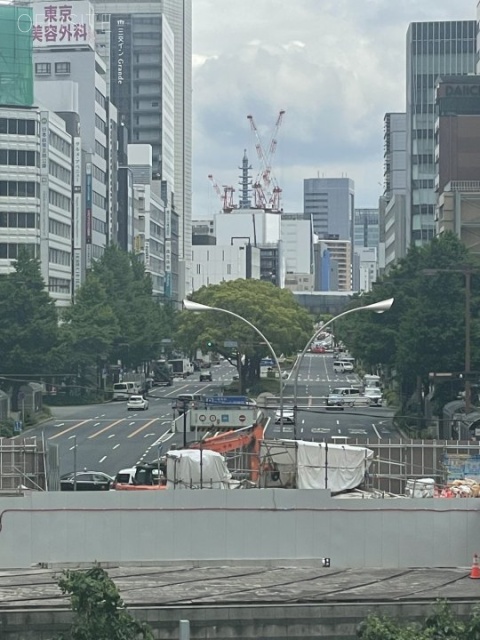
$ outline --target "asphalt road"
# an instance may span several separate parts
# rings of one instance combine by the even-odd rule
[[[392,410],[382,407],[351,407],[341,410],[325,409],[325,398],[334,387],[361,384],[361,379],[354,373],[341,374],[333,371],[334,354],[308,354],[304,357],[298,373],[297,406],[299,407],[296,426],[285,424],[282,432],[280,426],[272,420],[267,430],[267,437],[275,438],[282,437],[318,441],[325,440],[343,442],[354,444],[357,439],[364,440],[368,438],[394,439],[396,435],[392,423]],[[285,406],[293,405],[294,384],[292,377],[286,383],[284,390]]]
[[[52,409],[54,419],[38,428],[43,431],[45,438],[59,446],[60,469],[61,474],[68,473],[74,469],[74,455],[75,443],[77,457],[76,468],[80,470],[86,467],[90,470],[101,471],[114,475],[121,469],[130,467],[142,460],[156,460],[160,445],[163,453],[174,445],[180,447],[183,443],[183,433],[170,433],[173,416],[172,403],[179,393],[211,392],[230,382],[236,370],[226,361],[220,365],[212,366],[213,383],[199,382],[199,373],[194,374],[185,380],[177,380],[172,387],[155,387],[149,395],[149,409],[145,411],[127,411],[125,401],[77,407],[57,407]],[[187,434],[189,439],[194,435]]]

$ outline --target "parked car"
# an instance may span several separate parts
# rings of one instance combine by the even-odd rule
[[[74,491],[76,486],[76,491],[108,491],[112,485],[114,481],[112,477],[102,472],[92,471],[82,471],[77,473],[71,472],[62,476],[60,480],[60,485],[61,491]]]
[[[128,468],[120,470],[116,475],[110,489],[116,489],[120,485],[129,485],[133,484],[135,476],[136,470],[135,466],[132,468]]]
[[[212,375],[211,371],[204,371],[200,373],[200,382],[212,382]]]
[[[293,424],[295,423],[295,412],[293,407],[283,407],[283,422],[284,424],[288,423]],[[278,424],[280,423],[282,413],[280,409],[277,409],[275,416],[275,423]]]

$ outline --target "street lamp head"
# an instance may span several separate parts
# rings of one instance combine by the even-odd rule
[[[197,311],[195,312],[206,311],[211,310],[211,307],[184,298],[183,303],[183,308],[188,311]]]
[[[369,310],[373,311],[377,313],[383,313],[391,308],[395,298],[390,298],[358,308],[360,309]]]

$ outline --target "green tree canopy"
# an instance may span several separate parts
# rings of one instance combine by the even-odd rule
[[[68,634],[60,636],[59,640],[153,640],[153,634],[150,628],[137,620],[127,611],[116,586],[102,568],[96,566],[85,571],[79,570],[66,570],[61,576],[58,583],[62,593],[69,596],[74,617],[72,625]]]
[[[253,324],[262,332],[272,345],[277,355],[283,354],[290,355],[303,348],[313,332],[313,318],[296,302],[292,293],[266,282],[251,279],[245,280],[240,279],[202,288],[193,294],[192,299],[197,302],[231,311],[240,315]],[[176,343],[181,345],[185,350],[192,352],[197,348],[208,350],[207,343],[213,342],[213,350],[224,351],[224,341],[230,340],[238,342],[239,351],[246,356],[247,377],[251,380],[258,376],[258,368],[261,358],[270,355],[269,349],[262,341],[258,334],[241,321],[218,312],[193,313],[185,310],[180,315],[176,336]]]
[[[13,263],[14,271],[0,278],[0,371],[21,378],[30,374],[39,374],[51,371],[52,365],[51,354],[58,342],[58,319],[55,305],[45,288],[45,283],[42,277],[39,260],[31,256],[29,252],[24,250],[19,252],[18,259]]]

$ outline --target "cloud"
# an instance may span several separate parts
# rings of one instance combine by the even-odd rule
[[[390,0],[253,0],[236,3],[229,0],[194,0],[194,217],[205,217],[217,210],[219,203],[206,177],[213,172],[219,184],[237,184],[243,149],[247,148],[252,166],[260,168],[246,115],[253,114],[258,127],[267,142],[280,109],[286,110],[274,161],[274,171],[283,189],[284,209],[301,212],[303,206],[303,178],[324,174],[330,178],[346,174],[355,180],[357,206],[375,206],[382,190],[378,183],[383,180],[383,117],[386,112],[405,110],[405,34],[410,21],[475,18],[475,0],[403,0],[397,3]]]

